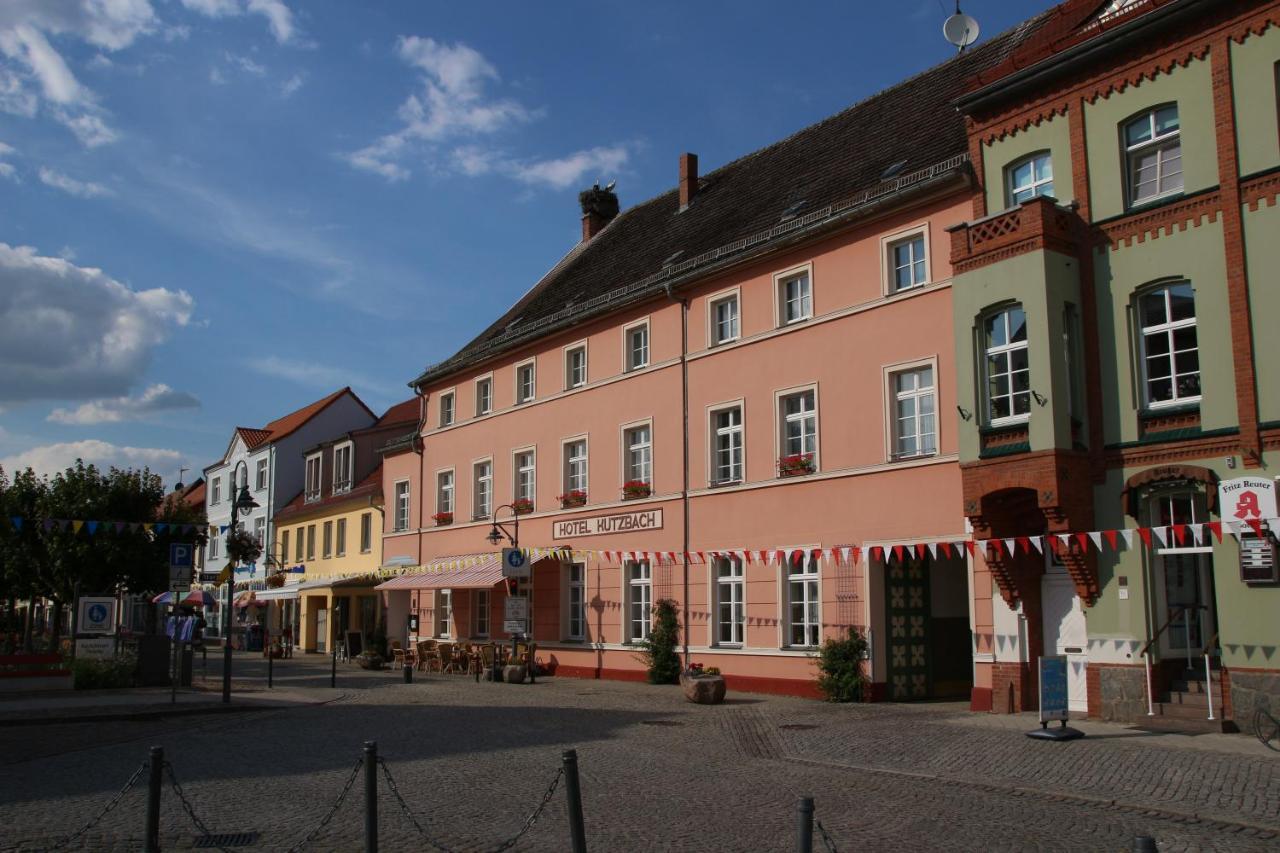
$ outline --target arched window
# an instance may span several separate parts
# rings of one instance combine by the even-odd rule
[[[1170,193],[1180,192],[1183,188],[1179,117],[1176,104],[1168,104],[1147,111],[1127,121],[1123,128],[1123,142],[1125,150],[1129,205],[1142,204]]]
[[[1013,305],[986,316],[983,322],[984,367],[987,422],[994,425],[1025,420],[1030,412],[1030,382],[1026,316],[1020,305]]]
[[[1051,155],[1046,150],[1023,158],[1006,167],[1007,204],[1011,207],[1039,196],[1054,196],[1054,188]]]
[[[1191,283],[1183,281],[1159,286],[1141,293],[1137,303],[1142,361],[1143,400],[1146,406],[1152,408],[1198,402],[1201,397],[1201,390],[1194,294]]]

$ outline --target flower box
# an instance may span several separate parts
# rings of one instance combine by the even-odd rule
[[[511,506],[516,515],[531,514],[534,510],[534,505],[533,500],[521,498],[513,501]]]
[[[780,457],[777,463],[779,476],[784,477],[803,475],[813,473],[815,469],[813,454],[794,454]]]
[[[562,508],[581,507],[587,503],[587,492],[580,490],[573,490],[564,494],[557,496]]]
[[[639,480],[625,482],[622,487],[623,496],[624,500],[640,499],[649,497],[652,493],[652,486],[647,482]]]
[[[453,520],[453,512],[441,512],[433,515],[432,518],[437,526],[442,526],[452,524]]]
[[[726,691],[726,684],[718,668],[713,667],[704,669],[701,664],[691,664],[690,668],[680,673],[679,681],[687,700],[697,704],[719,704],[723,702]]]

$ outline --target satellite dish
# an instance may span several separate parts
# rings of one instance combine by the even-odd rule
[[[943,33],[946,40],[961,50],[975,42],[979,35],[979,24],[972,16],[958,12],[945,21],[943,27]]]

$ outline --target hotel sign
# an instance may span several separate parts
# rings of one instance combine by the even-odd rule
[[[552,538],[557,539],[662,529],[663,525],[663,512],[661,508],[637,512],[573,519],[555,522],[552,531]]]

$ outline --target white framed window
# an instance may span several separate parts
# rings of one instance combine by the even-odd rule
[[[815,388],[778,393],[779,457],[786,459],[803,460],[810,470],[816,470],[818,459],[818,421]]]
[[[352,486],[353,468],[353,442],[347,442],[334,446],[333,455],[333,494],[349,492]]]
[[[295,554],[294,558],[296,562],[302,562],[304,557],[304,537],[305,533],[304,528],[300,527],[296,530]],[[314,537],[312,541],[314,544]]]
[[[370,553],[372,546],[372,513],[363,513],[361,516],[360,539],[360,553],[365,554]]]
[[[280,548],[281,560],[282,562],[288,559],[288,555],[290,542],[290,531],[286,529],[280,532]]]
[[[714,644],[721,646],[741,646],[744,642],[745,608],[745,579],[743,562],[735,557],[721,557],[715,559],[713,568],[715,588],[715,629]]]
[[[306,537],[306,561],[314,561],[316,558],[316,524],[311,524],[307,526]]]
[[[452,607],[452,589],[447,589],[436,590],[436,600],[435,604],[436,636],[443,639],[451,638],[451,627],[453,614]]]
[[[254,522],[254,536],[259,546],[265,546],[265,535],[266,521],[265,517],[257,517]]]
[[[346,518],[341,518],[336,520],[336,556],[341,557],[345,556],[346,550]]]
[[[812,268],[810,264],[803,267],[774,275],[776,294],[777,325],[782,326],[810,319],[813,315],[812,280]]]
[[[480,519],[491,517],[492,509],[493,467],[491,459],[473,463],[473,518]]]
[[[530,505],[536,504],[536,451],[532,449],[515,451],[513,461],[514,475],[513,479],[514,487],[514,499],[518,501],[528,501]]]
[[[454,423],[456,414],[455,407],[455,400],[456,396],[455,391],[451,390],[441,394],[439,400],[439,427],[448,427]]]
[[[1027,156],[1011,164],[1005,169],[1007,206],[1011,207],[1040,196],[1054,196],[1053,176],[1051,154],[1045,150]]]
[[[989,315],[984,319],[984,356],[985,392],[988,424],[993,425],[1025,421],[1030,413],[1029,357],[1026,316],[1021,306],[1014,305]]]
[[[220,537],[216,536],[211,536],[208,541],[208,555],[211,560],[219,558]]]
[[[453,469],[438,471],[437,476],[436,503],[437,513],[453,513],[455,508],[454,497],[454,473]]]
[[[652,619],[652,582],[651,565],[649,561],[626,561],[624,575],[626,580],[627,614],[626,624],[627,628],[626,641],[634,643],[649,638]]]
[[[564,350],[565,370],[565,390],[586,386],[588,380],[587,357],[587,346],[585,341],[571,345]]]
[[[899,459],[930,455],[937,453],[937,431],[935,369],[932,363],[914,365],[888,371],[888,388],[890,407],[891,458]]]
[[[527,403],[535,399],[536,393],[536,363],[533,359],[515,366],[515,380],[516,392],[515,401],[517,405]]]
[[[395,482],[394,489],[395,502],[394,509],[393,531],[406,531],[409,527],[410,507],[410,483],[406,480]]]
[[[741,404],[737,404],[710,411],[711,449],[711,461],[710,482],[714,484],[736,483],[744,480],[744,442],[743,409]]]
[[[567,638],[573,640],[584,640],[586,636],[586,567],[584,563],[570,563],[567,567],[567,577],[566,590]]]
[[[634,371],[647,367],[650,362],[650,340],[649,321],[646,319],[624,328],[624,365],[626,371]]]
[[[624,461],[624,482],[641,482],[652,486],[652,424],[646,423],[624,428],[623,433]]]
[[[1200,374],[1194,292],[1190,282],[1177,282],[1146,291],[1137,298],[1141,337],[1144,400],[1147,407],[1154,408],[1198,402],[1201,398]]]
[[[477,417],[486,415],[492,412],[493,399],[493,382],[491,376],[486,376],[477,380],[475,384],[475,413]]]
[[[910,233],[895,236],[885,241],[885,256],[884,261],[888,282],[887,292],[891,294],[907,291],[924,285],[929,282],[928,255],[928,236],[927,227],[921,227]]]
[[[1127,171],[1128,200],[1130,205],[1137,205],[1183,190],[1183,178],[1178,110],[1176,104],[1167,104],[1150,110],[1126,122],[1123,128],[1123,140]]]
[[[820,586],[819,561],[806,552],[797,564],[787,557],[787,604],[788,612],[786,621],[788,632],[786,638],[787,645],[793,647],[816,647],[820,641]]]
[[[304,501],[309,502],[318,500],[321,496],[321,481],[322,459],[321,454],[317,453],[305,459],[305,488]]]
[[[564,476],[563,484],[565,495],[575,492],[587,493],[588,483],[588,442],[585,437],[567,441],[563,444]]]
[[[219,504],[221,500],[221,477],[215,477],[211,480],[210,493],[210,504],[215,505]]]
[[[255,490],[260,491],[267,489],[268,479],[268,465],[269,463],[267,459],[262,459],[257,461],[256,466],[256,477]]]
[[[472,589],[472,636],[479,638],[488,638],[490,631],[490,589]]]
[[[737,340],[741,336],[739,290],[733,291],[708,297],[707,303],[708,323],[708,345],[713,347]]]
[[[323,523],[322,556],[323,559],[330,559],[333,554],[333,521],[326,521]]]

